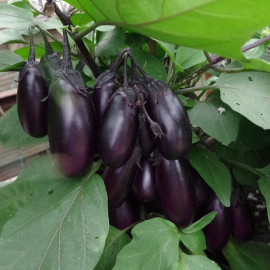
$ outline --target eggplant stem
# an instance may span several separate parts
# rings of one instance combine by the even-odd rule
[[[44,30],[37,25],[34,26],[39,29],[39,30],[42,35],[44,41],[45,47],[45,54],[48,55],[53,54],[53,52],[54,52],[52,47],[48,40]]]
[[[127,72],[127,61],[128,55],[126,52],[124,55],[124,65],[123,69],[124,67],[123,74],[123,86],[124,88],[128,87],[128,83]]]
[[[68,39],[67,32],[66,30],[63,30],[63,36],[64,40],[63,45],[63,58],[62,65],[61,69],[63,70],[64,69],[70,69],[72,68],[72,64],[70,54],[70,48]]]
[[[32,27],[34,25],[30,24],[29,28],[30,44],[30,50],[28,58],[28,62],[35,61],[35,50],[33,38]]]

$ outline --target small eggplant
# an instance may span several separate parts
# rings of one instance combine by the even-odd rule
[[[180,227],[184,227],[190,224],[194,217],[196,209],[196,204],[193,184],[190,178],[189,169],[185,160],[168,160],[162,157],[156,167],[156,182],[158,194],[160,198],[161,206],[164,211],[167,215],[170,220]]]
[[[120,206],[127,197],[131,190],[133,180],[136,172],[137,164],[136,165],[137,159],[137,150],[135,149],[131,157],[125,164],[118,168],[106,167],[102,175],[106,189],[107,193],[108,201],[108,208],[116,208]]]
[[[133,183],[133,193],[138,201],[142,203],[150,202],[154,202],[157,200],[157,196],[155,179],[155,175],[154,168],[150,161],[147,159],[142,159],[141,162],[141,168],[138,168],[137,171],[136,176]]]
[[[231,204],[232,226],[232,235],[237,239],[241,241],[247,241],[251,239],[254,233],[254,224],[251,213],[249,208],[248,203],[241,190],[238,186],[233,188],[231,199]]]
[[[218,197],[217,197],[214,193],[210,203],[205,212],[205,214],[215,211],[217,212],[217,214],[210,224],[207,225],[203,230],[205,235],[207,248],[210,252],[217,253],[221,251],[226,244],[228,240],[231,233],[231,212],[229,207],[225,207],[220,201]]]
[[[183,157],[187,153],[190,148],[192,143],[191,128],[188,116],[185,109],[183,105],[177,96],[162,82],[158,80],[153,81],[148,84],[148,88],[150,95],[146,104],[147,111],[152,120],[156,122],[164,133],[159,135],[157,139],[157,146],[162,155],[167,159],[172,160],[178,159]]]
[[[117,208],[112,210],[109,210],[109,220],[110,224],[120,230],[122,230],[133,224],[137,221],[139,220],[139,207],[138,203],[135,202],[135,200],[129,199],[125,201]]]
[[[47,100],[42,100],[48,96],[48,89],[40,68],[38,62],[35,61],[35,51],[33,41],[32,30],[30,26],[30,53],[28,58],[28,62],[25,63],[19,75],[18,91],[17,96],[17,110],[20,123],[22,127],[26,133],[33,137],[39,138],[47,135]]]
[[[95,116],[89,102],[85,89],[84,83],[79,73],[73,70],[70,56],[68,40],[66,31],[63,31],[64,35],[64,46],[62,66],[51,84],[48,105],[48,134],[50,147],[53,159],[56,165],[65,176],[72,177],[78,176],[85,172],[92,162],[95,143],[95,133],[96,129],[95,124]]]

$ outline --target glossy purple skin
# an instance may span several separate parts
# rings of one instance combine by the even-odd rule
[[[78,93],[78,90],[66,80],[60,78],[53,84],[49,98],[48,109],[48,133],[50,146],[53,159],[59,170],[65,175],[69,177],[79,176],[87,170],[92,161],[93,157],[95,138],[95,134],[96,130],[95,125],[95,116],[92,110],[87,96]]]
[[[156,182],[158,194],[160,198],[161,206],[164,211],[167,215],[170,220],[180,227],[184,227],[190,224],[194,217],[196,209],[195,193],[194,192],[193,184],[189,176],[188,168],[189,169],[185,160],[175,160],[171,161],[166,159],[163,156],[160,161],[156,167]]]
[[[148,99],[147,110],[152,120],[158,123],[162,130],[165,135],[157,139],[157,146],[162,155],[167,159],[172,160],[178,159],[183,157],[187,153],[190,148],[192,144],[192,136],[190,124],[188,116],[185,109],[179,98],[168,88],[163,91],[157,92],[157,103],[151,98]]]
[[[131,105],[129,100],[125,92],[121,92],[116,94],[111,100],[102,120],[99,131],[98,140],[98,147],[100,155],[104,163],[108,166],[116,168],[122,166],[130,157],[135,146],[138,127],[137,115],[137,111],[135,107]]]
[[[132,185],[137,167],[136,162],[134,155],[133,154],[131,157],[125,164],[118,168],[106,167],[102,175],[106,189],[107,193],[108,201],[108,208],[114,208],[119,207],[126,199],[131,190]]]
[[[101,121],[105,111],[107,109],[111,96],[116,89],[117,91],[118,86],[114,79],[112,79],[106,82],[101,85],[97,83],[94,87],[93,95],[93,99],[98,121],[99,122]]]
[[[141,147],[141,152],[142,156],[147,156],[155,149],[156,145],[156,141],[155,136],[151,130],[149,124],[145,118],[141,116],[140,121],[140,126],[138,134],[139,138],[139,143]]]
[[[240,202],[236,205],[231,207],[232,223],[232,235],[237,239],[241,241],[247,241],[251,239],[254,233],[254,226],[251,213],[249,208],[247,204],[241,204]]]
[[[219,199],[216,195],[214,195],[206,211],[206,214],[210,212],[216,211],[218,213],[217,214],[210,224],[207,225],[203,230],[205,235],[207,248],[210,251],[214,253],[220,252],[226,244],[228,240],[231,233],[231,212],[229,207],[227,207],[223,206]]]
[[[138,168],[137,171],[136,176],[133,183],[133,193],[138,201],[143,203],[148,202],[155,202],[157,198],[156,186],[155,179],[155,173],[154,168],[152,164],[149,160],[145,159],[141,159],[141,168]]]
[[[48,89],[46,85],[45,81],[38,67],[36,62],[29,62],[25,64],[20,73],[18,86],[17,101],[17,109],[19,120],[24,131],[33,137],[39,138],[47,135],[47,101],[40,101],[44,98],[48,96]]]

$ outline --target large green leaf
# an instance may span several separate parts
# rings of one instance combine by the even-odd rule
[[[8,50],[1,50],[0,53],[0,72],[11,70],[20,70],[23,64],[24,64],[24,60],[18,55]]]
[[[25,133],[20,124],[17,113],[17,106],[15,105],[7,112],[0,119],[0,140],[2,144],[6,147],[19,147],[33,145],[43,143],[48,141],[48,140],[47,136],[43,138],[34,138]]]
[[[124,232],[126,231],[121,231],[111,226],[110,227],[109,234],[108,234],[102,256],[101,257],[96,267],[95,266],[95,270],[111,270],[113,267],[115,263],[117,254],[118,254],[121,249],[131,241],[129,236]]]
[[[19,177],[14,183],[0,190],[0,223],[2,229],[0,233],[0,252],[1,269],[63,269],[67,270],[82,269],[93,269],[97,263],[102,253],[109,228],[108,220],[106,191],[101,177],[94,174],[100,163],[94,165],[91,171],[81,179],[72,179],[62,176],[52,164],[51,157],[46,157],[34,161]]]
[[[267,208],[268,217],[269,223],[270,221],[270,177],[261,177],[259,180],[259,188],[263,195],[265,199]]]
[[[19,32],[20,31],[18,31],[14,29],[5,29],[0,31],[0,44],[9,43],[25,43],[25,40]]]
[[[239,242],[232,238],[223,249],[223,253],[228,261],[232,270],[265,270],[269,269],[270,263],[270,246],[266,244],[251,241],[246,243]]]
[[[204,234],[201,230],[188,234],[190,233],[184,233],[183,231],[179,231],[180,235],[181,242],[185,245],[184,246],[188,248],[192,253],[197,254],[202,254],[202,253],[206,248],[206,242]]]
[[[83,10],[98,22],[108,22],[123,26],[145,35],[150,36],[165,42],[196,48],[203,49],[224,56],[242,61],[249,68],[254,67],[269,71],[270,67],[268,63],[258,59],[247,59],[241,52],[240,48],[252,35],[256,31],[261,29],[269,24],[269,15],[268,10],[269,4],[268,0],[246,0],[242,1],[226,0],[221,1],[217,0],[206,0],[188,1],[170,0],[172,1],[132,0],[128,1],[124,0],[76,0],[82,10]],[[66,0],[72,4],[75,0]]]
[[[199,102],[191,109],[188,112],[189,117],[192,124],[196,126],[201,127],[206,133],[222,143],[222,144],[227,145],[232,142],[236,140],[238,134],[238,130],[240,118],[240,115],[236,113],[227,105],[222,102],[216,93],[210,97],[205,101]]]
[[[221,75],[217,82],[220,88],[221,97],[222,101],[228,104],[233,110],[238,112],[250,120],[250,121],[264,129],[270,129],[270,90],[269,92],[270,78],[269,73],[263,72],[241,72],[243,73],[223,74]],[[236,63],[229,66],[232,67],[236,67]]]
[[[179,236],[177,227],[169,221],[161,218],[153,218],[139,224],[133,228],[132,233],[133,238],[131,242],[121,250],[117,257],[116,263],[113,269],[116,270],[124,270],[128,269],[137,270],[141,269],[148,270],[160,270],[169,269],[175,262],[179,261]]]
[[[0,4],[0,28],[9,28],[19,30],[23,30],[23,31],[27,30],[30,24],[33,19],[34,18],[32,13],[28,10],[21,8],[19,8],[13,5],[7,4]]]
[[[227,168],[219,159],[214,153],[205,148],[201,147],[197,145],[193,145],[187,156],[191,164],[198,172],[201,176],[206,182],[215,192],[224,206],[228,207],[230,206],[231,184],[231,176]]]

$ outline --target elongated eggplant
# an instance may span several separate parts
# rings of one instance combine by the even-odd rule
[[[44,32],[41,28],[38,27],[42,35],[45,45],[45,54],[41,57],[40,62],[40,68],[44,77],[48,88],[49,88],[54,76],[55,76],[57,71],[60,69],[61,65],[61,60],[58,53],[53,51],[53,50]]]
[[[137,150],[135,149],[131,157],[125,164],[118,168],[106,167],[102,175],[106,189],[107,193],[108,200],[108,204],[109,208],[116,208],[120,206],[126,199],[131,190],[133,180],[135,175],[137,164],[136,165],[137,159]]]
[[[188,168],[189,169],[185,160],[168,160],[163,157],[162,156],[156,168],[156,182],[158,194],[160,198],[161,205],[168,218],[178,226],[183,227],[189,225],[192,221],[194,217],[196,209],[196,204],[193,184],[189,176]]]
[[[137,171],[136,176],[133,183],[133,192],[137,200],[142,203],[150,202],[154,202],[157,200],[157,196],[155,179],[155,175],[154,168],[151,162],[147,159],[142,159],[141,162],[141,168],[138,168]]]
[[[217,214],[210,224],[207,225],[203,230],[206,238],[206,242],[207,248],[210,251],[214,253],[220,252],[227,242],[231,233],[231,212],[229,207],[227,207],[223,206],[218,197],[214,194],[209,205],[206,210],[205,214],[215,211],[217,212]]]
[[[161,81],[155,80],[148,84],[148,89],[151,93],[146,105],[147,111],[152,119],[154,121],[159,125],[161,129],[164,134],[157,138],[157,146],[162,155],[167,159],[172,160],[178,159],[183,157],[187,153],[191,146],[192,142],[191,129],[189,119],[187,115],[186,111],[183,105],[177,96]]]
[[[233,188],[231,199],[231,204],[232,226],[232,235],[237,239],[241,241],[247,241],[251,239],[254,233],[254,224],[251,213],[249,208],[248,203],[241,190],[238,186]]]
[[[138,203],[134,200],[133,199],[129,199],[125,201],[116,209],[109,210],[109,220],[110,224],[120,230],[122,230],[126,228],[134,223],[139,220],[139,207]]]
[[[50,147],[53,159],[56,165],[65,176],[72,177],[80,175],[88,168],[92,161],[93,157],[95,138],[95,116],[91,108],[85,89],[83,81],[79,73],[72,69],[72,64],[70,58],[68,39],[66,31],[63,31],[64,35],[64,46],[62,66],[51,84],[48,106],[48,131]]]
[[[40,68],[39,63],[35,61],[35,52],[32,33],[32,29],[30,26],[30,53],[28,58],[28,62],[25,63],[19,75],[18,91],[17,96],[17,108],[19,120],[22,127],[26,133],[33,137],[39,138],[47,135],[47,101],[41,101],[48,96],[48,89]]]

